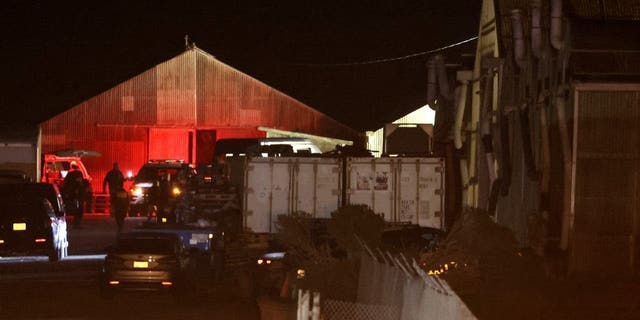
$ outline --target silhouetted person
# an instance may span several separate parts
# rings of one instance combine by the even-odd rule
[[[114,163],[112,169],[108,172],[103,181],[103,193],[105,193],[106,188],[108,185],[110,200],[110,206],[111,214],[116,220],[118,231],[121,231],[124,224],[124,220],[127,212],[128,202],[128,196],[123,186],[125,179],[123,174],[119,169],[118,163]]]
[[[71,169],[64,178],[62,185],[62,192],[67,212],[73,216],[73,227],[80,227],[83,216],[84,206],[84,202],[86,195],[86,187],[83,175],[76,164],[72,164]]]

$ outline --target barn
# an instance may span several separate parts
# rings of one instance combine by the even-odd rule
[[[189,45],[183,53],[74,106],[40,124],[42,131],[42,153],[48,153],[63,149],[97,150],[102,156],[88,157],[83,160],[93,178],[92,187],[97,193],[102,190],[102,180],[114,162],[118,162],[123,173],[136,172],[139,167],[150,159],[180,159],[197,164],[211,162],[216,141],[225,138],[246,138],[280,136],[306,137],[313,139],[325,152],[340,144],[353,144],[364,147],[364,134],[350,128],[269,86],[227,65],[194,45]]]

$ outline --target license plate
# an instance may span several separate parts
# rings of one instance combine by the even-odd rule
[[[26,223],[13,223],[13,230],[16,231],[22,231],[26,230],[27,226]]]
[[[148,261],[134,261],[133,266],[135,268],[148,268]]]

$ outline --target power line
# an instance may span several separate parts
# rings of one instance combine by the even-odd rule
[[[461,45],[478,39],[478,37],[477,36],[455,43],[438,48],[426,51],[419,52],[403,56],[398,57],[386,58],[371,60],[355,62],[337,63],[304,63],[286,62],[283,64],[299,66],[320,67],[345,66],[363,65],[383,63],[388,62],[408,59],[441,51]]]

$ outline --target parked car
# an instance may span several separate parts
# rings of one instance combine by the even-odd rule
[[[253,273],[256,289],[259,294],[278,294],[284,282],[285,276],[291,267],[286,255],[286,248],[276,240],[270,240],[266,249],[264,252],[255,258],[255,263]]]
[[[179,293],[190,287],[194,268],[189,252],[179,235],[172,233],[145,231],[130,231],[119,234],[115,244],[106,249],[107,253],[105,258],[101,280],[101,289],[104,297],[111,297],[116,291],[125,290],[137,290],[171,291]]]
[[[40,183],[25,183],[23,184],[4,184],[0,186],[0,255],[47,255],[50,261],[57,261],[67,256],[68,245],[66,215],[60,194],[52,184]]]
[[[28,201],[28,199],[42,197],[46,198],[51,204],[55,212],[56,216],[64,216],[66,219],[66,213],[63,198],[57,185],[50,183],[24,182],[16,182],[18,181],[10,183],[0,183],[0,201],[5,202],[10,201],[8,202],[19,200],[24,201]]]
[[[194,166],[181,160],[151,160],[141,167],[134,179],[130,192],[130,204],[129,211],[131,215],[161,216],[166,218],[170,222],[175,220],[174,210],[177,203],[185,189],[189,180],[195,173]]]

